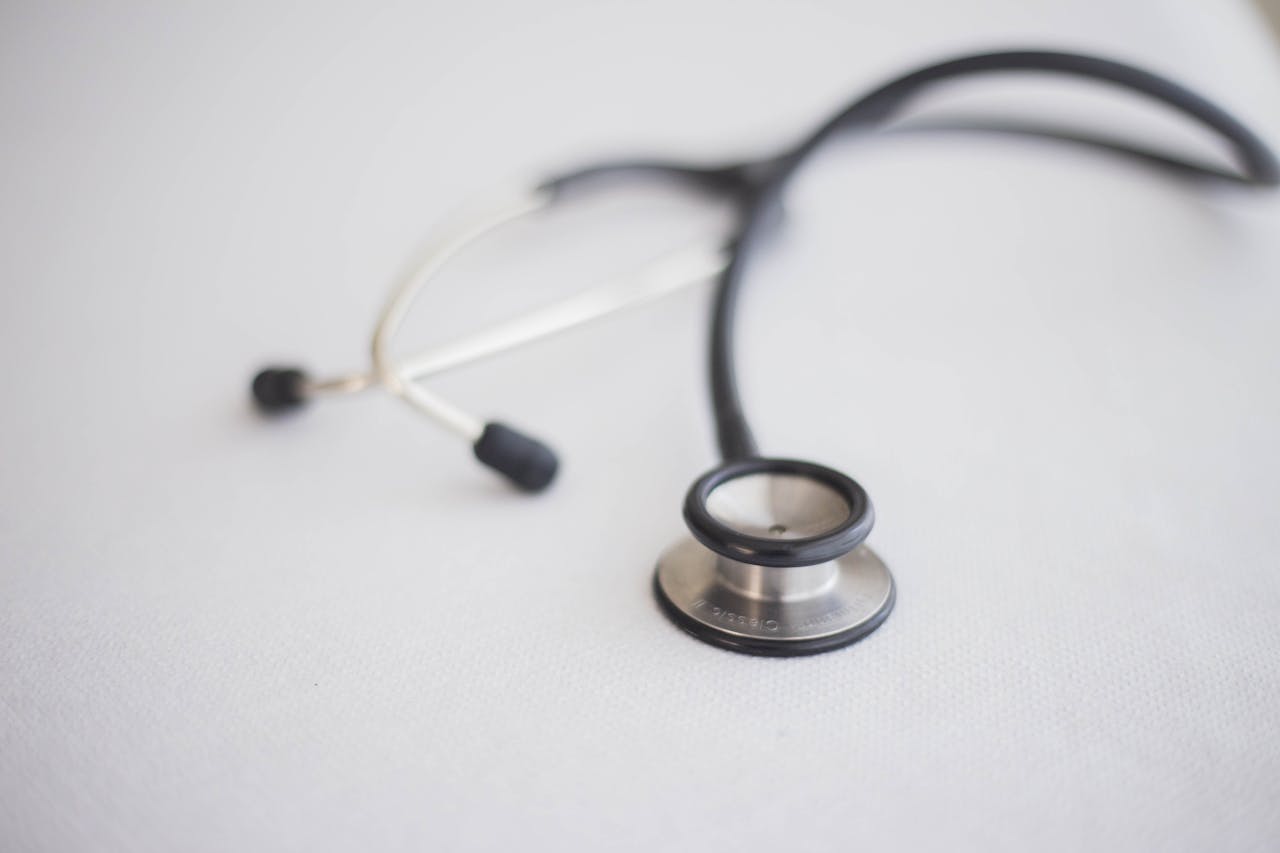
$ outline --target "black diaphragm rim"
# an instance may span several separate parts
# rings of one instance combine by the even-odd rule
[[[684,504],[684,518],[693,536],[710,550],[734,560],[769,567],[786,567],[817,564],[835,559],[851,551],[869,535],[874,523],[874,510],[867,494],[858,483],[846,475],[828,467],[800,460],[771,458],[752,458],[728,462],[702,475],[689,489]],[[716,488],[732,480],[755,474],[793,475],[812,479],[836,491],[849,505],[849,515],[839,526],[820,534],[803,538],[783,539],[757,536],[742,532],[717,519],[707,508],[707,501]]]

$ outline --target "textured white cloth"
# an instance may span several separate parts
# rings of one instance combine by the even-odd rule
[[[1247,5],[1149,2],[659,3],[636,4],[275,5],[9,4],[0,17],[0,352],[7,366],[0,450],[0,850],[170,850],[1275,850],[1280,844],[1280,382],[1280,206],[1272,195],[1203,189],[1097,154],[1015,139],[925,135],[833,146],[791,188],[787,219],[753,265],[741,326],[743,390],[764,450],[829,463],[862,481],[879,509],[873,540],[900,583],[897,612],[863,644],[806,660],[757,659],[714,650],[674,630],[649,598],[652,560],[683,531],[678,506],[688,482],[714,462],[702,374],[706,291],[693,291],[437,382],[462,404],[528,428],[562,450],[563,479],[536,500],[507,491],[449,437],[384,396],[333,403],[279,423],[261,423],[244,402],[248,376],[271,360],[334,371],[364,365],[367,330],[387,286],[432,222],[471,191],[510,174],[598,155],[656,151],[707,157],[768,150],[882,77],[949,53],[1031,43],[1104,52],[1171,74],[1218,100],[1280,144],[1280,80],[1275,51]],[[563,293],[715,222],[670,196],[640,193],[634,206],[603,204],[547,233],[527,228],[429,293],[408,331],[425,344]],[[1165,116],[1058,82],[968,85],[929,101],[995,109],[1015,103],[1136,128],[1204,144]]]

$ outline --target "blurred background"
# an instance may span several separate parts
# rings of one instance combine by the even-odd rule
[[[1272,26],[1273,30],[1280,32],[1280,4],[1273,0],[1257,0],[1258,5]]]
[[[699,644],[667,624],[648,594],[654,557],[684,531],[678,507],[689,482],[715,462],[703,371],[707,290],[701,287],[507,357],[448,374],[431,387],[482,413],[529,428],[562,451],[562,479],[538,499],[512,493],[474,462],[468,448],[383,395],[331,404],[270,424],[250,409],[246,385],[264,363],[297,363],[323,374],[365,367],[370,329],[387,290],[441,218],[479,190],[596,158],[643,153],[712,161],[773,151],[859,92],[907,69],[962,53],[1028,45],[1104,54],[1175,78],[1234,113],[1274,146],[1280,143],[1280,63],[1272,2],[1165,0],[651,0],[647,2],[7,2],[0,4],[0,356],[6,366],[0,421],[0,850],[682,849],[705,844],[821,850],[1273,850],[1280,833],[1279,429],[1280,206],[1274,193],[1198,185],[1089,150],[991,135],[919,132],[834,142],[790,186],[781,223],[754,260],[740,319],[742,388],[764,449],[845,469],[869,489],[878,510],[872,541],[900,582],[898,609],[872,638],[843,652],[791,662],[740,657]],[[637,188],[518,229],[441,279],[410,318],[403,348],[440,341],[581,288],[672,246],[719,233],[725,212],[660,189]],[[1160,110],[1098,87],[1023,76],[958,84],[919,100],[919,115],[1041,118],[1226,161],[1218,141]]]

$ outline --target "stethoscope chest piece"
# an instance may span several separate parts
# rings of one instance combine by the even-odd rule
[[[820,653],[851,644],[875,630],[891,612],[896,594],[890,570],[863,542],[873,526],[874,513],[865,493],[856,482],[835,470],[806,462],[778,459],[751,459],[731,462],[704,475],[690,488],[683,512],[692,535],[671,547],[659,557],[654,583],[656,597],[667,615],[686,632],[716,646],[757,655],[790,656]]]

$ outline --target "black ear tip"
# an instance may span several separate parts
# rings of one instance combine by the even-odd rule
[[[307,400],[304,387],[307,379],[305,372],[295,368],[272,367],[261,370],[252,381],[251,390],[252,396],[259,410],[265,413],[274,414],[298,408]]]
[[[517,487],[528,492],[540,492],[551,484],[558,470],[558,460],[554,452],[546,445],[518,431],[499,423],[489,422],[473,447],[477,459],[505,476]]]

